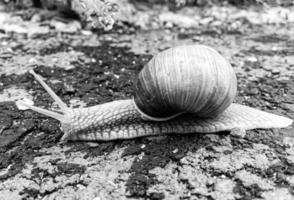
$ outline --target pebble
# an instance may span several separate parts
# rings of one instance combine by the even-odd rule
[[[246,135],[246,131],[243,129],[239,128],[235,128],[230,131],[230,135],[241,138],[244,138]]]
[[[283,103],[283,107],[289,110],[294,111],[294,104],[287,103]]]
[[[280,70],[276,68],[275,68],[271,70],[271,73],[275,75],[280,74]]]
[[[247,94],[252,95],[257,95],[259,92],[260,91],[256,88],[250,88],[252,89],[248,89],[246,92]]]

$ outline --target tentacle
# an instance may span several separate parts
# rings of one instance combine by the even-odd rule
[[[61,100],[47,84],[43,81],[41,77],[32,70],[29,71],[35,78],[43,87],[58,105],[60,107],[62,114],[51,111],[38,107],[34,106],[29,104],[24,101],[18,101],[17,104],[24,106],[39,113],[53,118],[60,121],[61,122],[65,123],[67,122],[69,118],[68,115],[72,110]]]
[[[53,118],[60,121],[61,122],[66,122],[68,118],[67,116],[66,118],[66,115],[61,114],[51,111],[44,109],[39,107],[33,106],[23,101],[18,101],[17,103],[20,105],[24,106],[34,111],[39,113]]]
[[[29,71],[35,78],[43,87],[53,99],[58,105],[60,108],[62,112],[66,113],[70,108],[68,108],[68,107],[55,93],[42,79],[41,77],[32,70]]]

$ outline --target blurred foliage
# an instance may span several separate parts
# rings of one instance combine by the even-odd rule
[[[130,0],[133,4],[140,3],[153,5],[151,4],[162,4],[167,5],[172,9],[177,9],[186,6],[203,6],[219,4],[230,4],[236,6],[260,5],[275,6],[287,6],[294,5],[294,1],[292,0]]]
[[[112,3],[106,0],[4,0],[4,3],[10,8],[23,9],[33,7],[37,7],[46,9],[51,10],[57,10],[66,14],[72,14],[72,12],[76,13],[80,18],[81,20],[85,22],[89,25],[89,24],[94,28],[103,28],[107,30],[111,29],[115,21],[114,16],[118,12],[118,7],[116,3]]]
[[[167,6],[171,11],[177,10],[185,6],[206,6],[218,4],[219,5],[226,5],[228,4],[238,6],[260,5],[265,6],[288,6],[293,5],[293,0],[3,0],[7,8],[17,9],[21,9],[35,7],[42,8],[48,10],[55,10],[68,16],[76,16],[89,27],[90,26],[93,28],[102,28],[106,30],[110,30],[113,26],[118,17],[121,21],[122,19],[121,11],[126,10],[125,18],[130,17],[126,15],[132,15],[133,11],[130,9],[128,10],[129,5],[135,5],[135,10],[139,10],[143,7],[152,9],[152,6],[160,4]]]
[[[254,5],[258,4],[260,5],[283,6],[287,6],[294,5],[294,0],[129,0],[129,2],[136,4],[140,3],[145,4],[153,5],[154,4],[160,4],[167,5],[172,8],[179,8],[185,6],[203,6],[217,4],[229,4],[237,6],[250,5]],[[91,5],[95,7],[99,6],[101,2],[105,3],[114,2],[113,0],[107,1],[109,0],[2,0],[7,4],[12,4],[19,8],[25,8],[33,6],[38,7],[44,7],[52,9],[63,7],[63,6],[72,4],[76,2],[80,2],[81,4],[90,5],[89,9],[91,9]]]
[[[106,0],[74,0],[70,2],[72,4],[68,3],[70,8],[75,11],[81,16],[83,20],[91,24],[92,27],[97,28],[101,27],[105,29],[105,30],[109,30],[113,27],[115,20],[114,18],[116,13],[118,12],[118,7],[116,3],[112,3]],[[67,0],[67,3],[71,1]]]

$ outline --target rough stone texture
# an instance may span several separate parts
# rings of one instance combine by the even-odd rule
[[[198,22],[188,27],[176,21],[162,23],[156,19],[156,9],[145,10],[144,14],[155,21],[136,20],[147,30],[142,31],[132,23],[120,23],[112,30],[108,32],[97,30],[99,34],[86,30],[82,30],[71,33],[62,33],[51,27],[50,32],[48,26],[54,22],[45,19],[41,22],[32,20],[23,22],[21,16],[0,12],[0,29],[0,59],[5,65],[0,66],[0,199],[44,199],[48,200],[63,199],[162,199],[245,200],[250,199],[283,200],[294,199],[294,129],[255,130],[244,133],[230,133],[175,135],[141,138],[130,140],[106,142],[71,142],[64,144],[58,143],[62,135],[58,122],[28,110],[18,110],[13,101],[24,97],[33,99],[37,106],[57,110],[56,106],[42,88],[26,70],[32,68],[43,77],[53,90],[71,107],[89,106],[114,100],[130,98],[133,94],[133,84],[140,69],[151,58],[151,54],[175,45],[197,43],[205,44],[213,47],[219,51],[231,62],[238,77],[238,95],[234,101],[294,119],[294,61],[293,57],[294,31],[292,18],[293,8],[273,8],[260,11],[250,8],[248,12],[234,7],[213,7],[204,9],[194,8],[185,8],[173,17],[179,18],[186,14]],[[24,28],[14,33],[8,22],[12,22],[13,28]],[[268,18],[268,22],[262,21],[270,16],[268,12],[277,17]],[[32,65],[28,62],[32,59],[39,61]],[[288,20],[284,17],[283,13],[288,15]],[[4,15],[9,17],[2,20]]]

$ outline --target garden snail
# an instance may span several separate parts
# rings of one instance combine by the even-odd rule
[[[59,120],[61,124],[64,134],[61,140],[104,140],[125,139],[151,135],[157,135],[169,133],[207,133],[218,132],[226,130],[232,130],[236,128],[243,130],[259,128],[282,128],[291,125],[293,121],[285,117],[279,116],[242,105],[232,103],[236,93],[237,83],[234,71],[229,63],[216,51],[209,47],[201,45],[191,45],[171,48],[160,53],[153,57],[144,67],[140,73],[136,85],[136,94],[134,99],[124,100],[119,100],[91,107],[71,109],[49,88],[39,75],[31,71],[32,74],[50,95],[60,107],[62,114],[57,113],[27,104],[23,102],[19,103],[35,111]]]

